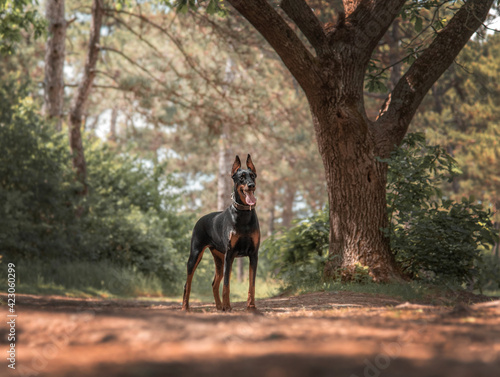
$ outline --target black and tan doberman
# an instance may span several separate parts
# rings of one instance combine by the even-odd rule
[[[249,154],[246,161],[247,169],[241,169],[241,161],[237,155],[232,167],[231,174],[234,183],[234,187],[232,196],[233,202],[227,209],[221,212],[214,212],[200,218],[193,229],[190,254],[187,264],[187,280],[185,284],[182,309],[189,310],[189,298],[193,276],[206,248],[210,250],[213,256],[215,264],[215,275],[212,285],[215,302],[217,310],[230,311],[230,279],[232,265],[235,257],[249,257],[249,287],[247,305],[247,310],[255,310],[255,282],[258,260],[258,252],[260,241],[260,227],[255,209],[256,203],[255,193],[257,172]],[[219,291],[220,283],[223,278],[223,297],[221,302]]]

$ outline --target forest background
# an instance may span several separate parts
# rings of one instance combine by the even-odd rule
[[[67,292],[73,290],[78,294],[147,295],[180,294],[189,247],[190,232],[197,216],[223,208],[230,203],[231,182],[228,172],[235,154],[251,153],[258,170],[258,212],[263,235],[271,241],[263,245],[259,272],[262,282],[285,271],[294,278],[305,274],[304,267],[313,265],[312,274],[316,280],[323,260],[311,259],[311,245],[299,248],[304,256],[293,256],[278,242],[300,231],[305,224],[323,225],[317,232],[324,237],[328,223],[321,220],[327,200],[323,166],[317,150],[309,109],[304,94],[275,53],[240,15],[228,7],[225,18],[204,9],[179,14],[170,2],[105,1],[98,13],[93,1],[45,1],[35,5],[27,1],[2,2],[3,22],[0,67],[0,251],[3,263],[13,260],[19,263],[20,287],[27,292]],[[492,228],[499,229],[500,155],[500,35],[485,25],[464,48],[459,57],[428,93],[410,127],[410,132],[425,133],[416,153],[432,152],[430,145],[442,145],[441,151],[456,161],[438,183],[442,199],[461,202],[463,198],[491,213]],[[372,61],[366,80],[365,101],[369,117],[375,119],[384,99],[434,31],[436,21],[444,23],[455,2],[444,2],[446,6],[403,13],[390,28]],[[489,268],[484,285],[498,280],[499,243],[492,241],[490,250],[482,250]],[[210,292],[212,269],[206,257],[197,274],[194,290]],[[312,2],[325,15],[335,16],[333,2]],[[320,256],[324,243],[312,246],[312,253]],[[298,269],[278,268],[284,262],[300,265]],[[245,269],[241,263],[235,278],[243,279]],[[61,80],[55,73],[62,68]],[[56,89],[51,97],[48,87]],[[83,134],[74,133],[81,126]]]

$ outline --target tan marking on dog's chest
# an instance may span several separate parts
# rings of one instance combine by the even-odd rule
[[[254,246],[256,249],[260,242],[260,232],[261,231],[257,230],[251,234],[251,238]]]
[[[240,237],[236,232],[232,231],[231,231],[229,235],[229,238],[231,249],[234,249],[235,246]]]

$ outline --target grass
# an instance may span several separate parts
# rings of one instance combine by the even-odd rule
[[[154,275],[148,275],[129,267],[119,267],[107,262],[73,262],[59,263],[55,260],[48,264],[38,260],[22,261],[16,263],[16,292],[28,294],[48,294],[81,297],[90,297],[94,296],[107,297],[152,296],[162,296],[162,282]],[[6,290],[5,281],[1,282],[2,291]]]
[[[500,297],[500,290],[486,290],[482,292],[477,291],[474,293],[479,293],[483,294],[487,296],[498,297]]]
[[[205,253],[196,270],[193,280],[190,300],[197,301],[211,302],[214,300],[212,290],[212,282],[214,275],[214,264],[212,258],[209,253]],[[233,264],[233,273],[231,274],[230,293],[232,301],[246,301],[248,293],[248,258],[243,258],[243,263],[245,275],[243,281],[239,282],[236,277],[236,263]],[[256,280],[256,298],[261,299],[274,296],[279,293],[280,283],[273,279],[258,274]],[[182,299],[182,292],[174,298]],[[222,281],[220,287],[220,294],[222,298]]]
[[[257,276],[256,283],[256,291],[255,295],[256,299],[262,299],[272,297],[278,294],[280,285],[277,281],[270,279],[265,279]],[[247,300],[248,292],[248,280],[246,279],[242,282],[238,282],[233,275],[230,285],[230,296],[232,302],[245,301]],[[211,287],[211,282],[209,286],[208,284],[209,290],[200,286],[194,281],[193,283],[190,300],[196,302],[213,302],[214,299]],[[182,300],[182,295],[174,296],[173,299]],[[222,284],[221,282],[220,291],[220,296],[222,299]]]
[[[416,281],[392,283],[357,282],[343,283],[336,281],[293,286],[281,290],[288,294],[299,294],[322,291],[331,292],[339,291],[370,294],[377,295],[383,295],[414,303],[420,303],[440,305],[455,305],[458,303],[472,303],[485,300],[479,296],[480,292],[471,292],[460,286],[435,285]],[[500,291],[486,291],[481,293],[485,296],[489,296],[493,299],[500,297]]]
[[[407,301],[418,301],[424,299],[430,292],[430,287],[414,282],[392,283],[354,282],[344,283],[336,281],[329,282],[315,283],[309,285],[293,286],[281,289],[288,294],[299,294],[322,291],[332,292],[333,291],[342,291],[358,293],[364,293],[376,295],[385,295]]]
[[[72,297],[94,297],[113,298],[136,297],[160,298],[165,296],[180,301],[182,297],[183,287],[185,276],[183,275],[177,279],[178,283],[174,288],[170,287],[166,293],[162,281],[155,275],[148,275],[129,267],[119,267],[109,262],[67,262],[63,263],[55,261],[49,263],[38,260],[16,262],[16,293],[47,295],[58,295]],[[191,297],[195,301],[213,301],[213,297],[211,285],[213,276],[213,262],[205,258],[196,271]],[[258,276],[256,283],[256,298],[266,298],[277,294],[279,284],[273,280]],[[238,282],[233,274],[231,284],[231,299],[235,301],[246,300],[248,291],[248,281],[246,277],[243,282]],[[0,292],[7,292],[6,279],[0,279]]]
[[[177,285],[167,292],[163,291],[165,286],[157,276],[145,274],[132,268],[118,267],[108,262],[80,262],[62,263],[55,261],[48,263],[37,260],[16,263],[16,293],[44,295],[60,295],[74,297],[93,297],[114,298],[135,297],[162,298],[166,296],[179,302],[182,298],[182,288],[185,276],[177,277]],[[341,291],[388,296],[411,302],[433,302],[450,295],[450,288],[435,286],[414,282],[379,284],[368,281],[363,282],[343,283],[334,281],[328,282],[319,282],[319,279],[307,279],[302,275],[303,280],[295,281],[295,285],[285,287],[281,281],[268,278],[258,274],[256,284],[256,298],[261,299],[283,294],[291,295],[322,291]],[[205,257],[199,265],[193,281],[191,297],[193,301],[213,302],[212,283],[214,268],[211,258]],[[246,275],[242,282],[238,282],[233,272],[231,282],[231,301],[243,301],[247,300],[248,279]],[[7,292],[6,279],[0,279],[0,288],[2,292]],[[500,296],[500,291],[490,291],[482,293],[489,296]],[[249,263],[245,258],[244,262],[247,267]]]

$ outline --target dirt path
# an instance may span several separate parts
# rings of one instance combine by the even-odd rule
[[[461,306],[455,308],[406,304],[391,298],[346,292],[332,292],[261,300],[256,303],[262,312],[258,315],[245,313],[243,303],[235,303],[232,314],[215,313],[212,304],[193,303],[193,311],[188,314],[181,312],[179,302],[157,301],[75,299],[17,295],[17,317],[16,372],[7,368],[4,356],[8,347],[6,327],[2,326],[1,342],[2,356],[0,376],[118,376],[122,377],[199,376],[262,376],[266,377],[339,376],[351,377],[360,376],[451,376],[498,376],[500,372],[500,301]],[[2,317],[6,318],[6,306],[2,304]]]

